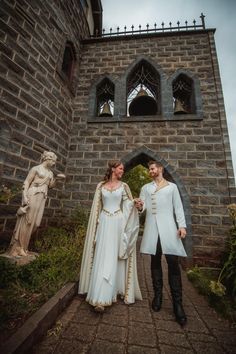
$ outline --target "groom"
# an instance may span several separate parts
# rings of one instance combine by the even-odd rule
[[[157,312],[161,309],[162,301],[162,294],[163,282],[161,261],[162,253],[165,255],[168,266],[168,279],[172,297],[174,313],[177,321],[181,326],[185,325],[187,320],[182,303],[182,287],[180,267],[178,261],[178,256],[187,256],[181,240],[185,238],[186,234],[186,226],[184,213],[182,204],[178,189],[176,185],[164,179],[163,174],[164,167],[159,162],[153,161],[148,162],[149,174],[153,181],[143,186],[140,194],[140,198],[136,200],[136,206],[140,212],[146,211],[146,217],[144,231],[140,252],[151,255],[151,272],[154,291],[154,298],[152,302],[152,309]]]

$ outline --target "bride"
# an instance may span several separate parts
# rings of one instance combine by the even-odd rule
[[[108,163],[108,169],[103,181],[98,184],[95,194],[91,210],[86,236],[80,274],[79,289],[79,293],[83,294],[87,293],[86,301],[92,305],[97,312],[103,312],[105,306],[109,306],[117,300],[117,295],[121,296],[126,304],[134,303],[136,299],[141,300],[142,298],[138,282],[136,260],[136,243],[139,227],[138,213],[134,205],[134,201],[129,188],[126,183],[121,182],[121,178],[124,172],[124,167],[122,163],[116,160]]]

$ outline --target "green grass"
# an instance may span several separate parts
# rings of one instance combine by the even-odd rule
[[[188,278],[193,284],[196,288],[200,294],[204,295],[208,300],[210,306],[214,308],[219,314],[230,321],[230,322],[235,323],[236,321],[236,300],[234,294],[231,293],[230,288],[228,288],[218,280],[218,274],[213,270],[209,269],[205,269],[199,268],[197,266],[187,271]]]
[[[227,241],[226,253],[225,254],[222,266],[217,275],[213,270],[207,270],[199,268],[197,266],[187,272],[187,276],[193,283],[200,293],[204,295],[208,298],[210,305],[216,309],[216,311],[232,322],[236,324],[236,204],[230,204],[227,208],[233,224],[229,231],[229,237]]]
[[[88,215],[81,210],[77,210],[73,218],[69,221],[65,222],[62,227],[54,228],[50,227],[33,243],[33,250],[40,254],[35,260],[28,264],[23,266],[18,266],[11,263],[3,257],[0,257],[0,328],[1,332],[0,339],[4,339],[15,330],[34,312],[60,289],[64,285],[68,282],[77,280],[79,274]]]

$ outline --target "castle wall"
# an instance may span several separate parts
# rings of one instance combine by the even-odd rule
[[[57,172],[64,172],[68,155],[68,147],[72,116],[72,110],[71,103],[77,83],[79,70],[79,62],[82,48],[79,39],[89,37],[89,29],[82,10],[76,0],[62,1],[32,0],[1,0],[0,9],[0,109],[0,133],[1,139],[0,144],[1,184],[13,189],[17,186],[21,186],[27,174],[30,167],[39,163],[41,154],[45,150],[52,150],[58,155],[58,162],[56,166]],[[11,233],[14,226],[16,209],[20,202],[20,195],[7,203],[0,203],[0,234],[6,236]],[[69,84],[62,75],[61,68],[66,40],[74,43],[76,55],[76,66],[71,84]],[[48,217],[52,218],[60,212],[62,195],[61,190],[63,185],[59,185],[57,189],[50,191],[48,204],[44,216],[44,224]]]
[[[49,192],[49,197],[42,224],[52,224],[63,216],[70,215],[78,204],[90,207],[96,185],[104,175],[108,159],[122,159],[128,167],[153,157],[163,160],[169,173],[180,189],[190,227],[188,231],[191,241],[187,244],[197,264],[218,264],[223,252],[231,223],[227,211],[227,204],[236,201],[233,171],[220,77],[214,40],[214,30],[190,31],[129,36],[118,38],[89,39],[89,27],[79,1],[17,0],[1,0],[0,15],[0,161],[1,183],[10,188],[21,186],[30,167],[39,163],[42,150],[52,150],[59,156],[55,171],[67,173],[66,183]],[[127,117],[125,107],[127,78],[133,65],[142,59],[149,61],[157,70],[161,78],[162,113],[152,117]],[[194,81],[197,109],[194,115],[173,116],[171,81],[180,70],[189,74]],[[103,77],[109,77],[115,85],[115,116],[107,119],[95,117],[96,85]],[[0,239],[9,239],[15,224],[15,214],[20,202],[20,192],[8,202],[0,202]],[[74,44],[76,63],[71,81],[67,81],[61,70],[64,50],[67,40]]]
[[[201,264],[217,264],[224,249],[230,223],[226,207],[233,199],[234,191],[233,174],[220,80],[214,42],[213,30],[197,32],[116,39],[105,39],[94,41],[85,41],[83,50],[78,87],[73,107],[73,126],[70,138],[69,155],[67,167],[67,175],[71,177],[66,189],[70,196],[66,202],[67,206],[73,208],[79,200],[82,205],[90,205],[96,184],[103,176],[109,159],[122,159],[143,146],[164,159],[185,185],[191,205],[192,243],[193,258]],[[178,119],[173,115],[157,117],[153,122],[142,117],[138,119],[124,116],[105,119],[90,117],[90,101],[89,96],[94,84],[102,77],[110,75],[115,83],[122,81],[128,69],[136,59],[142,56],[157,64],[166,76],[167,80],[178,70],[182,68],[193,74],[200,82],[200,97],[196,98],[202,100],[202,116],[182,116]],[[117,84],[118,95],[122,96],[124,92],[122,85]]]

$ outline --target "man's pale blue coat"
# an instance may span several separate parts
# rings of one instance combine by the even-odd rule
[[[155,254],[159,235],[163,254],[168,254],[182,256],[187,256],[183,246],[182,242],[177,233],[177,228],[186,228],[186,225],[183,207],[179,192],[177,187],[174,183],[164,180],[164,182],[158,186],[154,181],[143,186],[141,190],[140,197],[144,203],[143,207],[143,211],[146,210],[146,217],[143,237],[142,239],[140,253]]]

